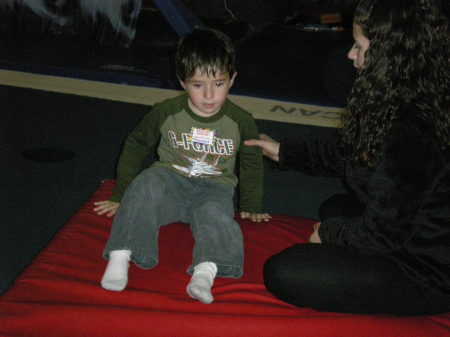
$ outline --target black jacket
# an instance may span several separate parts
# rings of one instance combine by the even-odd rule
[[[424,122],[413,118],[404,118],[395,120],[387,135],[374,168],[354,167],[341,158],[339,143],[340,137],[324,140],[312,141],[300,138],[283,140],[280,147],[280,167],[296,169],[308,174],[341,175],[356,203],[347,209],[337,206],[339,198],[330,199],[327,203],[327,208],[332,208],[335,203],[334,210],[324,216],[319,232],[322,242],[348,246],[365,253],[383,255],[393,260],[398,266],[419,283],[450,295],[450,168],[449,151],[444,152],[437,146],[434,135],[429,130]]]

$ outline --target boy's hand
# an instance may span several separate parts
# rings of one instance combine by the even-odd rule
[[[120,203],[108,200],[103,200],[105,201],[99,201],[94,203],[95,206],[93,210],[99,215],[104,215],[105,213],[107,217],[111,217],[116,214],[117,211],[119,207]]]
[[[245,212],[241,212],[239,216],[243,219],[249,219],[254,222],[262,222],[262,221],[266,222],[270,220],[271,218],[271,216],[269,214],[265,213],[255,213]]]

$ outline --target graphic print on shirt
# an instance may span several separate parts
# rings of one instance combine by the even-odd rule
[[[222,174],[221,170],[216,167],[220,157],[217,155],[215,155],[215,158],[211,164],[209,164],[205,161],[207,154],[205,151],[202,156],[198,158],[193,158],[185,156],[191,164],[187,167],[183,167],[178,165],[172,165],[173,167],[182,172],[186,173],[190,177],[194,177],[205,176],[211,175],[218,176]]]
[[[200,154],[197,156],[189,156],[185,154],[183,156],[191,163],[187,166],[171,165],[176,169],[186,174],[190,177],[211,176],[218,176],[222,174],[221,169],[217,167],[221,155],[232,155],[234,151],[233,143],[231,139],[224,140],[217,137],[217,131],[208,129],[192,127],[189,133],[182,133],[182,141],[177,141],[175,133],[169,131],[169,138],[171,141],[171,145],[175,148],[182,147],[186,150],[193,150]],[[208,154],[214,154],[214,159],[209,164],[206,159]]]

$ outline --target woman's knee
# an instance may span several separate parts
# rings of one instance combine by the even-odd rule
[[[263,269],[263,275],[264,283],[267,289],[272,292],[277,291],[278,288],[284,284],[283,280],[284,276],[284,269],[282,266],[283,261],[278,262],[279,258],[278,255],[274,255],[267,260],[264,264]]]
[[[302,251],[305,245],[295,245],[269,258],[265,263],[263,269],[264,282],[269,290],[281,289],[292,286],[292,282],[297,282],[300,275],[305,273],[305,268],[301,266],[301,261],[308,261],[297,254]]]
[[[324,292],[333,293],[336,285],[337,284],[345,285],[346,277],[345,261],[339,257],[335,260],[334,256],[340,254],[340,248],[332,246],[317,244],[298,244],[286,249],[268,259],[264,266],[263,272],[265,284],[268,290],[279,296],[297,296],[301,298],[305,296],[310,297],[311,294]],[[354,257],[351,253],[345,251],[344,257],[346,261]]]

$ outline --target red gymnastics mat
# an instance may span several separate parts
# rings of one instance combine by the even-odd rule
[[[132,265],[130,269],[128,288],[122,292],[113,292],[102,289],[99,283],[107,263],[102,257],[102,251],[109,235],[111,219],[93,214],[93,202],[110,198],[115,182],[108,179],[101,186],[32,262],[0,298],[0,336],[20,336],[29,337],[100,336],[137,337],[141,336],[244,337],[334,337],[443,337],[450,336],[450,313],[436,316],[403,317],[339,314],[294,307],[278,300],[265,290],[262,280],[262,265],[268,257],[294,244],[306,241],[315,221],[294,216],[274,216],[272,221],[260,224],[240,220],[245,240],[245,271],[241,280],[217,278],[213,290],[215,300],[212,304],[204,305],[188,297],[184,289],[190,278],[185,271],[191,261],[193,239],[189,228],[186,224],[176,223],[163,227],[160,233],[160,261],[158,266],[151,270],[142,270]]]

